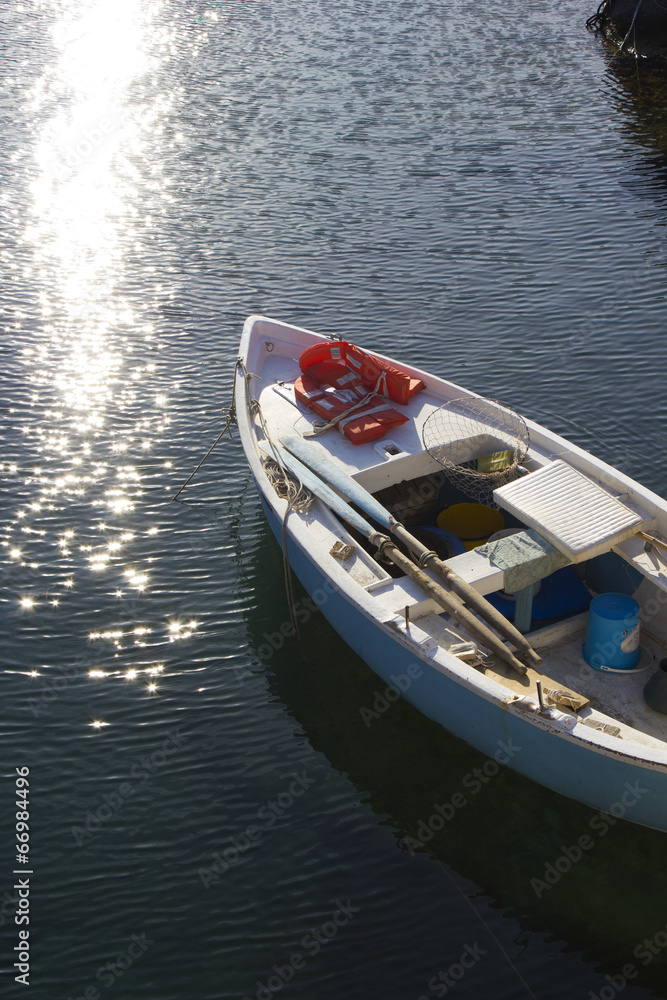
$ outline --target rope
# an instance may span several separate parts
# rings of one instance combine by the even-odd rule
[[[232,389],[232,397],[228,410],[224,427],[214,442],[205,455],[188,478],[181,486],[171,500],[175,502],[180,494],[192,480],[208,458],[226,432],[227,432],[231,441],[232,437],[231,427],[237,425],[236,414],[236,372],[240,367],[247,379],[248,377],[242,358],[238,357],[236,361],[234,371]]]
[[[605,31],[611,20],[609,12],[611,4],[611,0],[602,0],[595,14],[586,20],[586,26],[590,29]],[[634,28],[637,16],[644,0],[637,0],[637,2],[629,28],[627,32],[615,54],[616,55],[620,54],[623,50]]]
[[[445,862],[441,862],[441,867],[451,882],[481,922],[490,936],[494,941],[502,954],[525,988],[528,994],[534,1000],[538,999],[505,948],[502,943],[485,918],[469,896],[461,887],[454,878],[448,866]]]
[[[634,28],[635,22],[640,8],[643,0],[638,0],[633,16],[630,26],[626,35],[617,51],[617,54],[622,52],[629,37]]]
[[[303,437],[318,437],[337,425],[360,408],[367,405],[373,396],[373,392],[371,392],[330,421],[326,422],[316,421],[313,424],[313,429],[309,431],[304,431]]]
[[[587,19],[586,26],[591,29],[602,28],[607,19],[606,16],[610,0],[601,0],[596,13]]]
[[[295,476],[285,470],[272,459],[267,457],[264,462],[264,470],[275,492],[280,498],[288,501],[290,509],[305,514],[311,506],[314,497]]]
[[[380,387],[383,386],[386,390],[386,374],[383,370],[379,375],[374,389],[370,390],[368,394],[333,419],[327,422],[314,421],[312,430],[303,432],[303,437],[318,437],[337,425],[342,434],[343,423],[348,421],[349,416],[362,407],[366,406],[372,399],[374,395],[379,393],[386,396],[386,392]],[[386,407],[377,407],[377,410],[385,409]]]
[[[434,550],[430,550],[425,552],[420,556],[418,560],[418,564],[421,569],[427,569],[430,561],[434,558],[438,558],[437,554]]]
[[[292,510],[301,513],[306,512],[313,500],[313,496],[298,479],[286,470],[272,439],[264,418],[259,401],[250,395],[250,384],[255,375],[247,371],[243,358],[237,357],[234,369],[232,395],[224,426],[218,436],[194,470],[172,498],[174,502],[192,480],[211,454],[224,435],[228,433],[231,441],[232,437],[231,427],[237,424],[236,409],[236,374],[241,371],[246,383],[249,414],[258,419],[273,456],[264,459],[264,468],[271,484],[278,496],[288,502],[282,527],[283,567],[291,623],[296,637],[300,639],[292,575],[287,544],[287,519]]]
[[[300,639],[300,633],[296,611],[296,601],[293,586],[293,580],[288,551],[287,520],[292,507],[288,505],[282,525],[283,568],[285,585],[291,624],[296,638]]]
[[[273,454],[273,460],[269,457],[265,462],[265,469],[268,462],[273,462],[275,467],[272,473],[273,479],[267,474],[273,486],[278,476],[282,479],[287,507],[282,525],[282,542],[284,578],[291,624],[296,638],[300,639],[292,574],[288,550],[287,521],[291,511],[304,512],[310,504],[313,498],[297,477],[286,470],[266,424],[259,401],[255,398],[249,398],[248,404],[251,415],[259,421],[267,443]],[[247,380],[253,377],[243,370]]]
[[[395,547],[395,544],[393,540],[387,536],[380,536],[376,535],[375,539],[373,539],[373,544],[377,545],[377,556],[385,562],[388,563],[392,562],[385,553],[385,551],[388,546]],[[378,537],[382,540],[377,541]]]

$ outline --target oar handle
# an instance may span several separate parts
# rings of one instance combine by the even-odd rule
[[[527,669],[497,635],[467,609],[453,592],[446,590],[415,565],[413,561],[399,550],[394,543],[378,532],[373,532],[369,537],[370,541],[403,572],[417,582],[426,593],[444,610],[458,621],[471,635],[519,673],[525,674]]]
[[[404,526],[397,523],[391,532],[412,551],[422,559],[422,563],[434,569],[446,583],[490,624],[510,641],[537,665],[542,664],[542,659],[532,647],[524,635],[470,584],[414,537]]]

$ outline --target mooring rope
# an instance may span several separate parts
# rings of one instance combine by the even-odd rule
[[[251,415],[259,421],[267,443],[273,455],[265,460],[264,468],[275,490],[278,478],[282,479],[282,493],[277,494],[288,502],[282,524],[282,542],[284,578],[291,624],[296,637],[300,638],[293,585],[293,580],[288,549],[287,522],[290,511],[305,512],[312,502],[313,497],[300,481],[297,476],[286,470],[279,453],[272,439],[259,402],[255,397],[248,400]],[[267,470],[267,466],[271,461],[273,465],[271,476]]]
[[[618,50],[617,49],[617,54],[622,51],[634,27],[637,16],[643,0],[638,0],[629,29]],[[636,54],[636,46],[635,48],[635,56]]]
[[[226,432],[232,440],[231,427],[237,425],[236,414],[236,374],[239,367],[248,378],[243,359],[239,357],[236,361],[234,371],[232,387],[232,396],[225,423],[221,431],[207,452],[188,478],[181,486],[171,500],[176,501],[181,492],[184,490],[207,460]]]
[[[257,377],[248,371],[242,357],[237,357],[235,365],[233,379],[232,396],[223,428],[207,452],[187,479],[172,498],[175,502],[207,460],[226,432],[232,440],[231,426],[237,425],[236,408],[236,373],[241,372],[246,383],[248,411],[251,417],[259,421],[267,444],[272,454],[264,458],[263,465],[268,479],[277,495],[288,503],[282,524],[283,567],[290,619],[296,637],[300,638],[296,608],[296,602],[287,543],[287,520],[291,511],[302,513],[307,511],[314,498],[297,477],[286,470],[268,429],[259,401],[250,394],[250,385],[252,378]]]
[[[610,0],[601,0],[596,12],[596,13],[587,19],[586,24],[587,28],[595,29],[603,27],[606,20],[606,15]]]

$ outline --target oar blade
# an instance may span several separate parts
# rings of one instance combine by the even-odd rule
[[[316,474],[285,449],[277,444],[276,449],[285,468],[298,478],[306,488],[321,500],[330,509],[365,537],[369,537],[375,530],[362,516],[355,511]]]
[[[280,438],[285,448],[315,472],[322,480],[334,487],[348,499],[384,528],[391,531],[395,519],[372,495],[310,442],[296,435],[286,435]]]

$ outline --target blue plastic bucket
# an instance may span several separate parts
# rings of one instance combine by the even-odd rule
[[[595,596],[590,605],[587,629],[583,652],[584,658],[591,667],[600,671],[631,670],[636,666],[641,656],[640,643],[639,604],[632,597],[619,593],[608,593]]]

